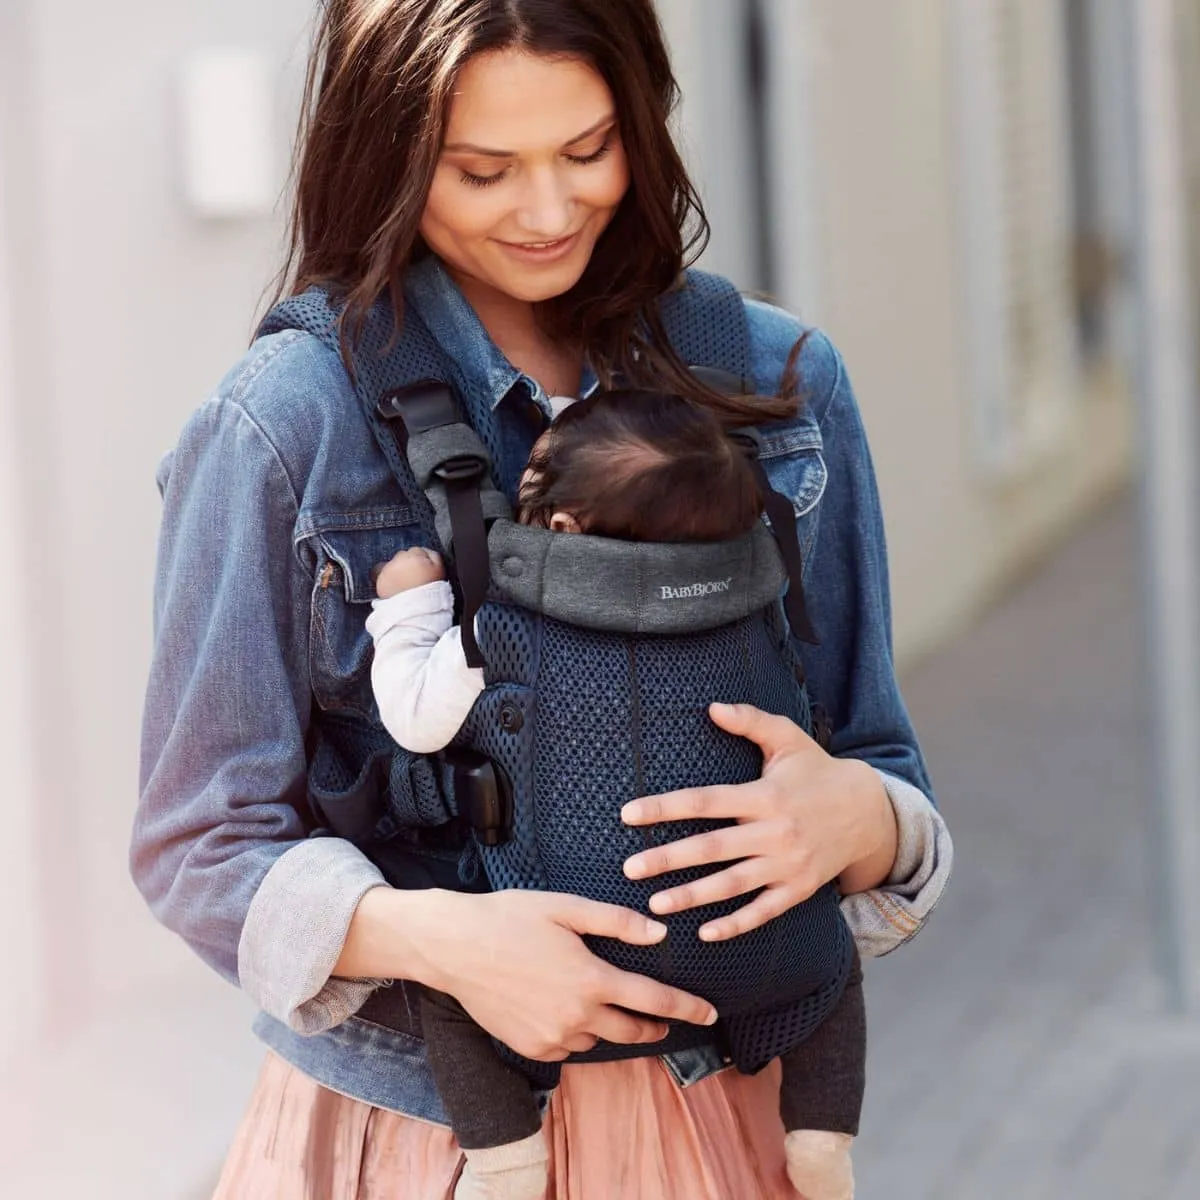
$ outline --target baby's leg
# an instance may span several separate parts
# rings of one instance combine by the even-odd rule
[[[490,1036],[476,1024],[452,997],[425,988],[422,992],[421,1018],[429,1062],[451,1125],[467,1160],[452,1196],[457,1200],[542,1200],[548,1182],[548,1151],[542,1132],[541,1118],[530,1084],[521,1072],[500,1057]]]
[[[785,1146],[789,1179],[805,1200],[850,1200],[855,1195],[850,1155],[853,1137],[857,1134],[865,1085],[866,1030],[861,967],[856,951],[850,978],[836,1008],[811,1037],[782,1056],[781,1113],[786,1132]]]

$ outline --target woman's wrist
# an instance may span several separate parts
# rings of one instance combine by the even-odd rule
[[[363,895],[351,920],[342,949],[332,974],[344,978],[408,979],[440,990],[446,990],[447,975],[438,961],[437,948],[453,921],[463,919],[455,913],[466,896],[444,889],[403,890],[379,885]]]
[[[846,790],[862,807],[867,834],[863,843],[872,847],[867,853],[844,869],[838,877],[839,888],[844,895],[870,890],[882,884],[891,874],[898,849],[898,827],[894,808],[878,772],[868,764],[854,759],[839,759],[846,781]]]

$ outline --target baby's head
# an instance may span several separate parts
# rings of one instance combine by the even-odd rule
[[[713,415],[691,401],[671,394],[639,390],[598,392],[565,408],[536,443],[520,485],[518,519],[527,525],[635,541],[687,542],[729,540],[750,531],[763,509],[756,477],[744,453],[727,435]]]

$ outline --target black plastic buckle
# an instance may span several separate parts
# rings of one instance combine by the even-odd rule
[[[409,436],[414,436],[432,429],[459,422],[460,418],[453,390],[442,380],[430,378],[384,392],[376,404],[376,412],[384,421],[400,420]]]
[[[761,447],[760,438],[752,428],[732,429],[726,434],[730,439],[748,459],[755,460],[759,458]]]
[[[487,757],[475,751],[457,747],[448,747],[439,755],[452,772],[455,806],[458,816],[473,832],[481,845],[496,846],[510,840],[512,829],[512,792],[504,773]]]
[[[433,475],[444,482],[468,482],[483,478],[487,471],[487,460],[479,456],[467,454],[454,456],[438,464],[433,470]]]

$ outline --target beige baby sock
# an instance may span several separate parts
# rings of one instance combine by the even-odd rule
[[[854,1200],[854,1184],[850,1153],[853,1138],[849,1134],[818,1130],[794,1130],[786,1134],[785,1147],[788,1178],[804,1200]]]
[[[465,1151],[467,1163],[455,1190],[454,1200],[543,1200],[548,1182],[548,1151],[543,1132],[539,1131],[517,1142],[499,1146]]]

